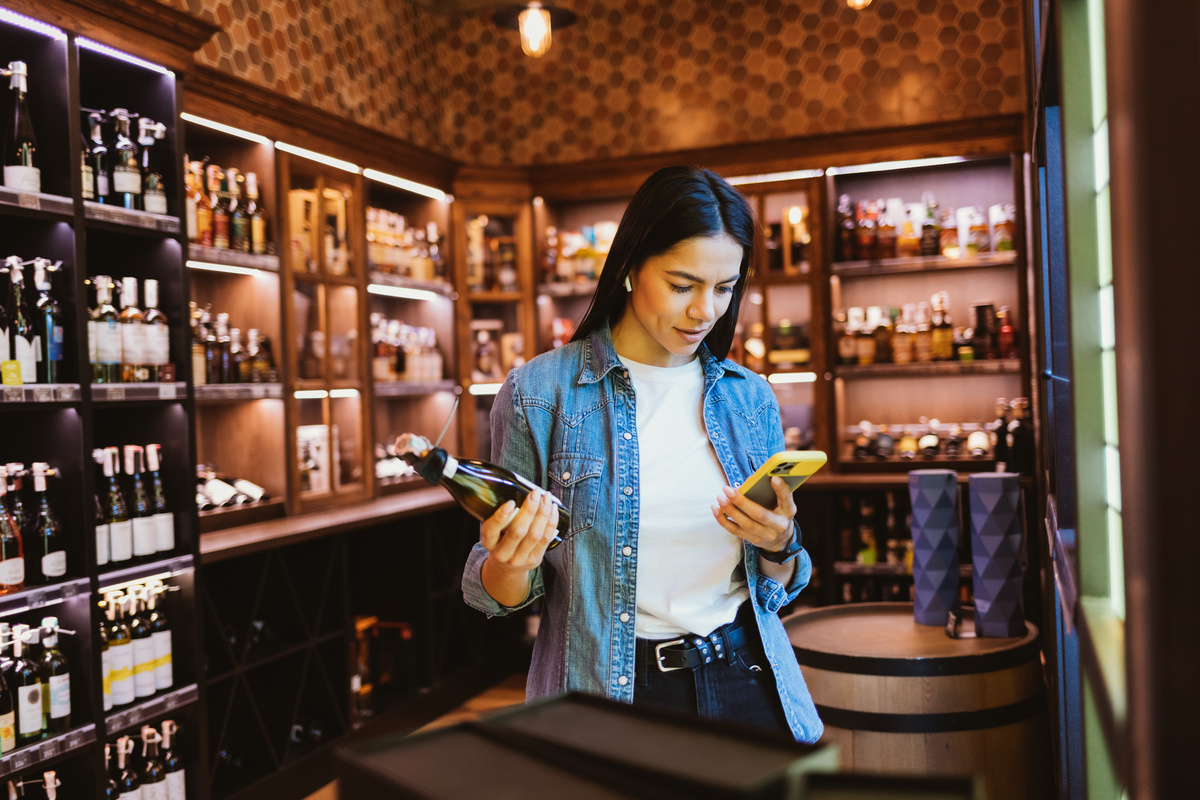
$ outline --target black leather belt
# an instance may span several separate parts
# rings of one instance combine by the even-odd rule
[[[691,635],[675,639],[659,641],[647,641],[647,649],[653,651],[653,661],[648,662],[656,666],[660,672],[667,672],[684,669],[692,669],[717,661],[726,659],[727,654],[740,650],[750,642],[750,625],[736,621],[715,630],[707,636]]]

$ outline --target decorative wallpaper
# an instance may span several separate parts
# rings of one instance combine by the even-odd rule
[[[413,0],[163,0],[225,28],[197,55],[200,62],[466,163],[501,166],[547,164],[1021,112],[1025,104],[1022,20],[1019,0],[877,0],[859,12],[840,0],[554,0],[579,14],[575,25],[555,32],[549,55],[537,60],[522,55],[516,32],[497,28],[488,12],[440,14]]]

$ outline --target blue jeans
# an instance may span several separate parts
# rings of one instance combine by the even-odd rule
[[[793,736],[782,707],[773,673],[765,656],[753,619],[753,612],[747,602],[741,608],[733,625],[744,622],[751,633],[747,644],[727,657],[695,668],[661,672],[654,657],[654,642],[638,639],[635,662],[636,676],[633,705],[642,708],[667,708],[704,718],[715,719],[759,728],[778,733],[792,741]]]

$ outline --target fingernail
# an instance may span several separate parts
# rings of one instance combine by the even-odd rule
[[[515,506],[514,501],[510,500],[505,502],[501,508],[502,511],[508,512],[512,510]]]
[[[727,496],[732,498],[736,495],[736,491],[730,486],[726,486],[722,488],[724,492]]]

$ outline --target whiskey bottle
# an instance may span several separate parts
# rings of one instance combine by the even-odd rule
[[[173,659],[172,636],[170,622],[163,609],[167,589],[160,579],[148,584],[146,601],[147,609],[146,619],[150,629],[154,655],[154,667],[153,672],[156,691],[169,690],[173,685]]]
[[[1008,425],[1008,439],[1009,449],[1006,467],[1008,471],[1015,472],[1023,476],[1033,476],[1035,472],[1036,450],[1033,430],[1029,418],[1029,400],[1023,397],[1014,399],[1012,403],[1013,418]]]
[[[918,447],[918,442],[911,427],[905,427],[898,445],[898,452],[901,459],[913,459],[917,455]]]
[[[895,258],[897,254],[897,232],[896,221],[889,212],[886,199],[880,199],[877,206],[878,214],[876,221],[876,259],[888,259]]]
[[[184,221],[187,238],[189,243],[197,243],[199,237],[197,211],[198,207],[197,201],[199,192],[195,182],[195,177],[191,168],[191,163],[185,154],[183,165],[183,172],[185,180],[185,190]]]
[[[837,343],[838,353],[838,363],[842,365],[857,365],[857,337],[863,322],[863,311],[861,307],[852,307],[845,312],[845,324]]]
[[[64,344],[63,316],[59,304],[52,294],[51,274],[59,268],[46,259],[38,258],[34,260],[34,277],[35,287],[39,293],[36,303],[36,314],[38,334],[43,345],[38,365],[37,381],[41,383],[58,383],[61,379]]]
[[[433,447],[424,437],[412,434],[402,434],[396,441],[396,453],[431,484],[445,487],[463,509],[480,521],[487,519],[501,506],[510,500],[519,508],[530,492],[541,489],[529,481],[506,468],[479,460],[469,459],[459,460],[448,454],[445,449]],[[555,548],[570,531],[569,512],[558,499],[551,495],[553,502],[559,507],[558,534],[549,547]]]
[[[999,326],[998,335],[998,345],[999,357],[1005,359],[1013,359],[1019,357],[1016,328],[1013,324],[1012,315],[1008,306],[1001,306],[997,316],[997,322]]]
[[[839,198],[837,214],[838,237],[835,243],[837,250],[834,260],[841,261],[857,260],[858,256],[854,207],[849,194],[842,194]]]
[[[127,383],[136,382],[145,382],[148,375],[144,315],[137,305],[138,299],[138,287],[137,278],[125,276],[122,280],[121,301],[122,309],[119,316],[121,327],[122,363],[122,381]]]
[[[933,348],[930,303],[923,301],[917,305],[915,332],[913,340],[913,355],[916,362],[925,363],[933,360]]]
[[[924,256],[937,256],[939,252],[939,246],[940,232],[936,217],[937,205],[932,192],[923,192],[922,197],[922,203],[925,208],[926,213],[921,225],[920,254]]]
[[[111,561],[117,563],[128,561],[132,558],[133,524],[129,516],[126,502],[119,485],[120,465],[120,451],[115,447],[105,448],[104,474],[105,478],[105,490],[104,509],[109,528],[110,540],[109,552]]]
[[[145,309],[143,321],[144,350],[147,374],[146,379],[151,382],[169,381],[174,379],[174,369],[170,359],[170,330],[167,317],[159,308],[159,282],[154,279],[146,279],[143,286]]]
[[[153,512],[155,552],[171,552],[175,548],[174,515],[168,508],[163,485],[161,470],[162,465],[161,444],[148,444],[145,448],[147,470],[146,475],[146,484],[150,495],[151,507]]]
[[[199,161],[194,161],[189,164],[189,171],[192,177],[194,201],[196,208],[196,236],[194,242],[203,246],[212,246],[213,238],[213,211],[211,198],[206,190],[203,163]]]
[[[872,260],[877,258],[877,250],[876,209],[874,204],[868,201],[860,201],[858,205],[858,214],[856,230],[857,234],[857,243],[858,259]]]
[[[266,213],[259,199],[257,176],[255,172],[248,172],[245,177],[245,183],[247,199],[246,214],[249,219],[249,226],[250,252],[260,255],[267,253],[267,243],[266,230],[267,220]]]
[[[230,226],[229,203],[224,174],[219,166],[211,164],[207,167],[208,181],[208,186],[212,211],[212,246],[224,249],[228,249],[230,245]]]
[[[173,720],[163,720],[162,725],[162,747],[161,758],[166,776],[167,800],[186,800],[186,774],[183,759],[174,746],[178,727]]]
[[[51,472],[48,464],[44,462],[35,462],[32,466],[35,491],[39,499],[39,506],[36,519],[30,533],[36,544],[32,545],[39,560],[39,583],[52,583],[63,578],[67,571],[67,555],[65,549],[66,542],[59,522],[52,510],[48,500],[47,479]]]
[[[236,169],[232,168],[226,170],[226,184],[229,195],[229,202],[230,248],[236,251],[245,252],[250,252],[251,247],[250,234],[250,222],[245,205],[241,198],[241,183],[245,181]]]
[[[24,265],[19,257],[11,256],[5,261],[10,280],[10,298],[8,310],[8,331],[9,359],[15,361],[19,364],[21,382],[29,384],[36,383],[38,376],[38,353],[40,349],[34,317],[30,310],[26,297],[26,289],[24,277]]]
[[[143,743],[142,762],[139,773],[140,793],[140,800],[167,800],[166,771],[159,755],[159,744],[162,739],[161,734],[154,728],[150,726],[143,726],[141,730],[141,738]]]
[[[210,381],[216,383],[230,383],[235,381],[234,374],[234,365],[232,351],[232,339],[228,323],[228,313],[222,312],[217,314],[215,335],[214,368],[215,372],[210,373]],[[211,380],[215,376],[217,380]]]
[[[112,152],[112,166],[111,189],[116,204],[130,210],[140,210],[142,199],[142,172],[138,145],[131,137],[130,125],[132,116],[128,110],[121,108],[111,110],[110,115],[114,121],[116,132],[116,137]]]
[[[113,706],[124,706],[134,702],[135,697],[133,672],[134,668],[134,659],[132,639],[130,630],[124,619],[124,608],[129,599],[118,592],[111,592],[106,596],[107,604],[106,613],[108,621],[107,634],[110,658],[110,689]]]
[[[125,468],[127,483],[130,515],[132,523],[132,556],[140,558],[154,555],[156,539],[154,513],[147,484],[145,470],[145,455],[143,447],[136,445],[126,445],[124,449]]]
[[[109,154],[107,144],[103,141],[102,126],[104,115],[100,112],[89,112],[88,117],[89,138],[88,145],[88,162],[94,182],[95,190],[94,201],[101,203],[110,202],[110,171]]]
[[[97,304],[92,312],[89,324],[89,339],[95,343],[95,355],[92,367],[92,382],[102,384],[119,383],[122,379],[123,336],[119,313],[112,304],[114,283],[111,277],[104,275],[97,275],[92,279],[97,295]]]
[[[35,163],[35,155],[38,145],[27,101],[27,64],[22,61],[12,61],[5,72],[10,78],[10,88],[15,94],[12,121],[5,129],[4,143],[4,185],[20,192],[41,192],[40,172]]]
[[[164,215],[168,213],[168,204],[162,169],[159,165],[160,158],[155,143],[165,138],[165,125],[142,116],[138,121],[138,140],[141,150],[142,200],[144,211]]]
[[[913,303],[903,304],[900,320],[893,328],[891,340],[891,350],[894,363],[901,364],[911,363],[914,359],[914,342],[916,331],[916,323],[915,319],[916,307]]]
[[[25,566],[21,531],[16,521],[11,515],[6,497],[7,493],[7,467],[0,466],[0,595],[9,594],[23,590],[25,582]]]
[[[58,647],[59,622],[56,616],[47,616],[41,620],[41,635],[43,650],[40,659],[41,678],[46,687],[43,696],[43,708],[47,732],[53,736],[67,731],[71,726],[71,695],[69,662]]]

